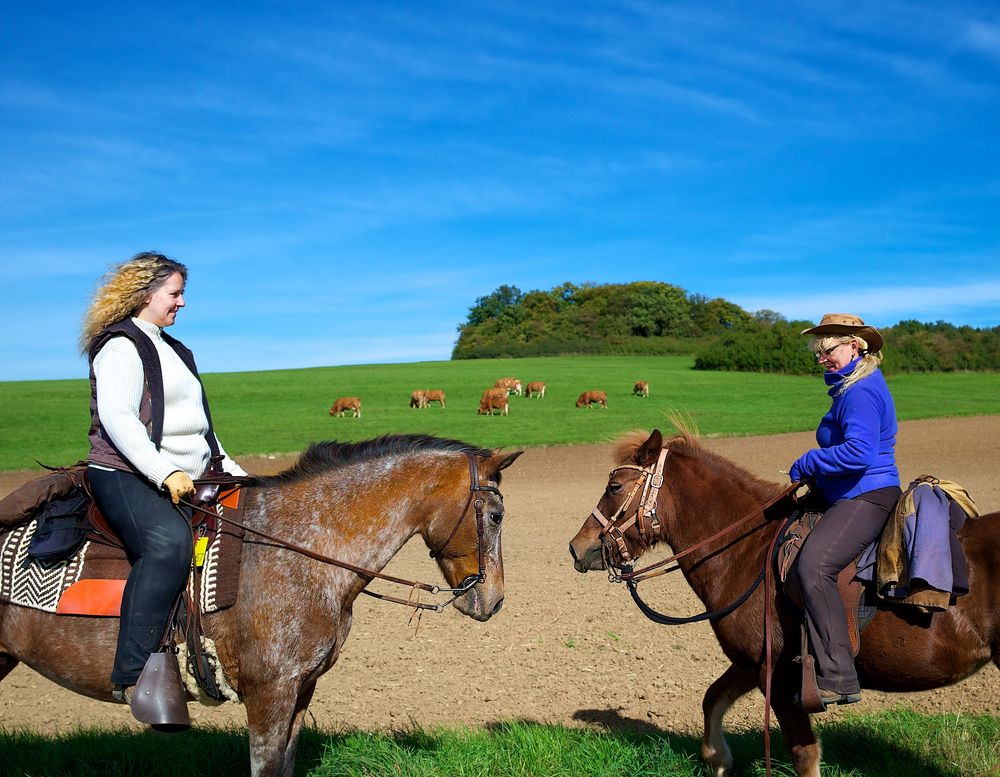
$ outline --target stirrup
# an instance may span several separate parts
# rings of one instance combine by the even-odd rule
[[[178,661],[173,648],[150,655],[135,685],[131,689],[131,700],[130,704],[133,716],[139,721],[149,725],[159,731],[172,733],[186,730],[191,724],[186,701],[186,692],[181,681]]]
[[[860,701],[863,696],[860,692],[846,694],[820,688],[819,691],[819,698],[825,709],[833,705],[841,705],[855,703]]]

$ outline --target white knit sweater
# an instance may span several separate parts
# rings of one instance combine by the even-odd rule
[[[153,342],[161,365],[164,394],[163,436],[158,452],[139,416],[144,384],[144,370],[135,345],[126,337],[112,337],[94,357],[98,413],[104,430],[122,456],[158,487],[170,473],[181,469],[194,479],[203,473],[210,459],[210,450],[205,437],[209,427],[203,406],[201,385],[172,348],[163,340],[161,327],[141,319],[132,318],[132,322]],[[222,465],[227,472],[237,475],[247,474],[226,454]]]

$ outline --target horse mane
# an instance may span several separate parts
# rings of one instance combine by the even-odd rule
[[[264,487],[287,485],[353,464],[362,463],[379,459],[419,453],[462,453],[484,458],[492,456],[493,451],[475,446],[461,441],[420,434],[404,434],[400,435],[386,435],[365,441],[351,442],[325,441],[311,444],[291,467],[276,475],[253,477],[248,485]]]
[[[742,490],[760,494],[766,500],[776,495],[783,489],[782,485],[758,478],[725,457],[709,450],[702,445],[698,433],[691,420],[671,414],[671,420],[677,431],[676,435],[664,441],[664,446],[668,448],[671,454],[683,456],[704,463],[714,471],[735,484]],[[619,464],[633,462],[639,449],[649,436],[648,431],[636,430],[624,434],[615,444],[615,461]]]
[[[633,462],[639,449],[649,437],[649,432],[641,429],[637,429],[626,433],[615,442],[614,459],[616,464],[622,464]],[[677,431],[676,437],[671,439],[680,439],[694,445],[699,435],[696,424],[691,417],[678,411],[670,411],[668,415],[668,419]]]

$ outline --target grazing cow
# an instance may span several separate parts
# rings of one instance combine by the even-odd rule
[[[645,398],[649,396],[649,386],[648,382],[644,381],[637,381],[634,386],[633,391],[633,395],[636,395]]]
[[[499,395],[491,394],[487,390],[482,399],[477,414],[487,414],[492,416],[494,410],[499,410],[501,415],[509,415],[509,403],[506,393]]]
[[[576,402],[576,408],[585,407],[590,408],[591,403],[598,403],[605,409],[607,409],[606,391],[587,391],[582,393]]]
[[[345,412],[349,410],[353,412],[353,417],[360,417],[361,413],[361,401],[359,397],[342,397],[336,399],[329,412],[329,416],[336,416],[343,417]]]
[[[526,397],[530,398],[534,396],[544,397],[546,387],[544,382],[537,381],[526,383],[525,392]]]
[[[430,402],[438,402],[441,408],[445,408],[445,392],[442,390],[427,390],[425,393],[425,407],[429,405]]]
[[[508,394],[512,393],[519,396],[522,394],[522,385],[520,380],[512,377],[497,379],[494,385],[495,388],[502,388],[506,390]]]
[[[499,399],[506,398],[508,394],[505,388],[489,388],[484,391],[481,398],[481,402],[486,400],[488,397],[501,398]]]
[[[411,393],[409,406],[412,408],[423,408],[428,406],[427,393],[425,390],[416,390]]]

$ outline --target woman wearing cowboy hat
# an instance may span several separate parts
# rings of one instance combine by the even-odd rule
[[[853,314],[826,314],[819,325],[802,331],[813,336],[810,346],[826,372],[824,376],[833,403],[818,425],[816,436],[819,447],[805,452],[790,468],[791,481],[808,481],[827,510],[804,544],[792,573],[804,601],[811,648],[816,658],[817,682],[824,705],[849,703],[860,700],[860,687],[854,663],[843,602],[837,589],[837,575],[881,534],[888,517],[902,493],[894,453],[897,425],[893,400],[879,367],[883,340],[878,331]]]

